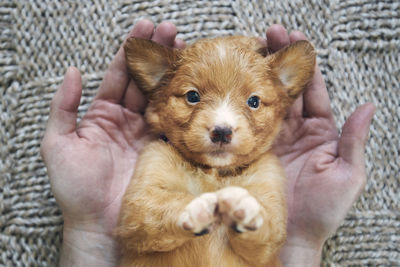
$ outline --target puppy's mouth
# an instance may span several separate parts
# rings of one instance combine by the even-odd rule
[[[234,152],[234,148],[229,144],[217,143],[215,144],[210,145],[212,146],[208,146],[207,153],[213,156],[218,156],[216,157],[223,156],[224,156],[228,154],[232,154]]]
[[[206,164],[215,167],[222,167],[231,165],[234,159],[234,155],[231,151],[224,149],[219,149],[211,151],[210,151],[205,154],[206,158]]]
[[[230,154],[231,154],[230,152],[224,149],[218,149],[220,150],[215,150],[208,153],[210,156],[217,157],[225,157]]]

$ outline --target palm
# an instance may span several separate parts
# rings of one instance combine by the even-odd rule
[[[360,193],[365,183],[363,147],[368,133],[368,129],[374,110],[374,106],[368,104],[361,107],[352,114],[343,127],[341,136],[339,137],[332,114],[328,95],[323,78],[317,66],[314,77],[303,94],[291,107],[283,124],[281,134],[275,144],[274,148],[284,167],[288,178],[287,197],[289,217],[288,224],[288,243],[301,237],[311,241],[322,242],[338,227],[353,203]],[[267,32],[268,45],[273,53],[289,43],[306,38],[301,32],[294,32],[289,35],[282,26],[273,26]]]
[[[290,118],[284,123],[282,133],[276,144],[276,151],[282,162],[288,177],[288,205],[289,215],[288,228],[289,234],[293,232],[299,231],[303,232],[313,230],[309,233],[313,239],[321,236],[325,236],[335,229],[343,218],[349,207],[342,207],[342,202],[336,204],[337,194],[341,192],[343,183],[350,177],[349,165],[338,157],[337,149],[339,137],[335,126],[332,120],[324,118]]]
[[[58,179],[54,180],[52,184],[56,198],[64,213],[68,214],[67,218],[72,219],[78,218],[82,220],[96,220],[100,218],[108,218],[103,222],[106,229],[111,232],[116,223],[122,196],[133,172],[138,150],[140,149],[145,132],[145,128],[142,116],[132,112],[118,104],[100,100],[95,100],[77,128],[76,134],[74,133],[64,137],[60,153],[56,158],[65,159],[73,159],[61,165],[56,163]],[[81,189],[85,190],[85,194],[82,194]]]

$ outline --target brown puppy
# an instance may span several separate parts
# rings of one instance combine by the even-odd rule
[[[152,132],[167,138],[152,141],[144,148],[137,162],[135,173],[124,197],[117,234],[121,244],[122,253],[121,266],[213,266],[217,267],[252,266],[279,266],[278,253],[286,237],[285,175],[277,157],[272,153],[271,148],[287,109],[312,78],[315,62],[315,52],[313,46],[305,41],[300,41],[274,54],[268,55],[259,38],[241,37],[236,36],[201,40],[183,50],[164,47],[148,40],[132,38],[127,41],[125,49],[129,69],[134,79],[149,101],[145,115]]]

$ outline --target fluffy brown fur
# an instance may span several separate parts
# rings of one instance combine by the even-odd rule
[[[136,166],[135,173],[124,197],[117,232],[122,251],[121,266],[279,266],[278,252],[285,240],[286,233],[285,180],[284,172],[277,158],[271,151],[271,146],[278,133],[287,108],[297,97],[312,77],[315,63],[315,51],[307,41],[300,41],[272,55],[266,55],[266,49],[257,38],[235,36],[201,40],[183,50],[167,48],[147,40],[132,38],[127,41],[125,48],[129,71],[149,101],[145,117],[155,135],[164,134],[169,141],[154,140],[144,147]],[[215,138],[217,128],[229,129],[229,133],[224,132],[224,141]],[[259,106],[250,107],[247,100],[254,95],[259,98]],[[189,101],[188,94],[194,90],[200,98],[194,103]]]

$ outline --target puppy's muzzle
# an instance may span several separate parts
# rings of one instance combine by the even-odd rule
[[[232,138],[232,132],[231,128],[225,127],[218,127],[218,126],[214,128],[214,129],[210,134],[210,138],[213,143],[218,143],[227,144],[231,142]]]

